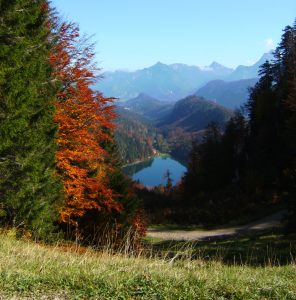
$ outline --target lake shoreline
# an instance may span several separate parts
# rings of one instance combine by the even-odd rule
[[[148,157],[144,159],[134,161],[134,162],[123,165],[122,168],[128,167],[142,163],[149,160],[153,159],[157,157],[173,157],[170,154],[166,153],[161,153],[159,152],[154,155]]]
[[[170,155],[166,154],[159,154],[141,162],[130,164],[122,169],[124,173],[135,181],[140,181],[143,185],[152,187],[161,185],[165,184],[166,179],[166,175],[169,170],[170,176],[172,180],[174,185],[178,183],[181,179],[186,171],[187,171],[187,167],[180,162],[175,159]]]

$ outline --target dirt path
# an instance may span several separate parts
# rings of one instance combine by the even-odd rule
[[[240,226],[225,228],[221,229],[207,230],[194,230],[190,231],[186,230],[148,230],[147,236],[158,238],[165,240],[205,240],[213,238],[220,238],[232,236],[237,236],[245,233],[249,233],[259,231],[268,230],[273,228],[282,226],[281,222],[282,216],[287,212],[283,210],[282,211],[248,224]]]

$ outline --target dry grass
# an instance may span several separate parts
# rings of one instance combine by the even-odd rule
[[[48,246],[22,240],[18,240],[11,234],[0,234],[0,299],[157,299],[296,299],[296,268],[294,264],[283,266],[268,266],[256,268],[244,265],[236,265],[228,266],[219,261],[207,261],[200,259],[191,260],[190,258],[179,260],[177,255],[160,259],[156,258],[146,258],[141,255],[131,257],[123,254],[113,255],[107,252],[97,252],[91,249],[80,247],[74,244],[70,247],[64,245]]]

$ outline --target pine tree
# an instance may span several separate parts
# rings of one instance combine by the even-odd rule
[[[248,170],[250,179],[255,185],[248,188],[260,190],[273,187],[278,179],[280,164],[280,154],[283,146],[282,139],[283,115],[283,101],[277,97],[275,75],[275,70],[274,65],[269,62],[265,62],[260,69],[260,80],[251,91],[247,106],[249,114],[249,126],[250,130],[248,142],[249,167]]]
[[[276,51],[277,59],[278,57],[277,63],[278,67],[281,71],[279,81],[279,87],[277,91],[283,102],[285,107],[284,122],[284,129],[285,133],[284,137],[287,145],[287,156],[293,158],[293,161],[296,154],[296,147],[295,143],[296,133],[296,20],[293,27],[289,26],[285,28],[281,43],[280,44]],[[290,161],[285,162],[290,165],[291,161]]]
[[[48,20],[48,9],[47,2],[43,0],[0,0],[0,98],[0,197],[4,213],[13,225],[26,227],[41,235],[52,230],[52,224],[55,219],[57,204],[60,194],[60,190],[57,177],[55,176],[54,155],[55,147],[54,140],[56,127],[53,121],[55,89],[51,86],[51,69],[48,59],[50,51]]]
[[[293,27],[289,26],[285,28],[281,43],[280,44],[276,51],[278,69],[280,70],[278,94],[282,96],[285,107],[284,122],[284,133],[285,149],[283,165],[284,166],[283,175],[282,186],[284,197],[287,203],[290,213],[288,220],[290,229],[295,232],[296,228],[296,152],[296,19]]]
[[[234,112],[234,116],[230,119],[226,125],[225,131],[222,137],[221,146],[221,158],[224,162],[222,179],[223,177],[225,186],[233,184],[241,186],[243,179],[245,175],[245,167],[247,158],[246,151],[246,141],[248,133],[248,124],[244,116],[242,111],[239,110]]]
[[[173,185],[173,181],[171,176],[172,174],[170,170],[168,169],[167,169],[164,175],[164,179],[166,180],[165,188],[167,192],[170,192],[172,189]]]
[[[186,193],[189,199],[192,196],[197,198],[198,193],[203,192],[207,192],[217,188],[221,185],[221,179],[220,177],[221,171],[220,167],[222,162],[220,153],[221,147],[221,132],[219,128],[215,123],[210,123],[204,135],[202,144],[194,145],[191,153],[189,163],[188,170],[184,178],[184,182]]]

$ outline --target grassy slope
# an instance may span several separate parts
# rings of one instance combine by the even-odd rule
[[[138,257],[130,258],[120,255],[109,255],[79,248],[68,251],[61,247],[44,246],[27,241],[17,240],[13,237],[2,234],[0,246],[0,298],[9,299],[15,297],[19,299],[26,297],[30,299],[157,299],[296,299],[296,272],[295,265],[255,267],[244,265],[227,265],[220,261],[206,261],[201,259],[189,260],[191,259],[180,260],[168,257],[164,259]]]

